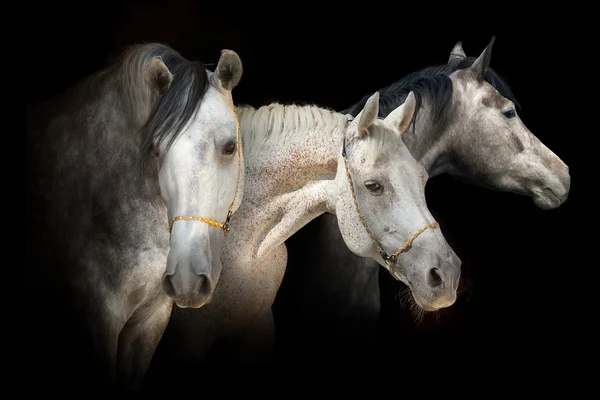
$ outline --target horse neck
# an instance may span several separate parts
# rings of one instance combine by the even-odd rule
[[[240,208],[236,215],[249,217],[253,219],[252,229],[264,239],[262,244],[269,248],[278,245],[311,220],[330,209],[330,195],[336,173],[339,153],[341,149],[341,141],[346,125],[346,117],[341,114],[316,107],[278,106],[268,114],[264,107],[258,110],[248,109],[241,109],[240,118],[245,144],[246,179],[244,199]],[[263,121],[267,121],[271,126],[266,129]],[[283,115],[274,113],[283,111]]]
[[[413,157],[424,166],[428,173],[430,178],[443,173],[449,172],[451,159],[449,155],[449,144],[447,140],[448,135],[447,133],[449,126],[448,120],[449,112],[452,108],[451,104],[447,104],[445,108],[439,116],[434,115],[429,99],[425,96],[423,96],[421,105],[418,111],[417,116],[414,122],[407,131],[403,134],[402,139]]]

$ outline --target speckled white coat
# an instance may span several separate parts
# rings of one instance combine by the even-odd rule
[[[219,336],[255,336],[266,350],[270,347],[273,331],[271,308],[285,272],[287,253],[284,241],[312,219],[325,212],[336,213],[344,239],[350,250],[363,257],[371,257],[386,267],[361,221],[352,197],[342,155],[342,140],[345,134],[348,163],[361,213],[382,246],[391,254],[422,226],[434,220],[426,206],[424,194],[425,171],[412,157],[401,141],[400,134],[406,130],[414,112],[415,98],[411,94],[405,103],[383,120],[377,119],[378,97],[377,92],[367,103],[364,110],[350,123],[345,115],[312,106],[299,107],[274,104],[257,109],[239,107],[246,164],[244,201],[231,220],[231,231],[226,239],[222,255],[223,271],[211,302],[194,312],[193,348],[189,349],[191,358],[202,357]],[[461,264],[437,228],[420,235],[419,242],[427,245],[402,259],[403,267],[398,276],[416,291],[424,293],[428,290],[424,278],[433,257],[443,259],[440,267],[450,283],[433,301],[451,304],[455,299]],[[374,178],[386,188],[383,195],[371,195],[362,183]],[[257,341],[249,340],[246,344],[256,347]],[[175,313],[173,319],[184,318]]]

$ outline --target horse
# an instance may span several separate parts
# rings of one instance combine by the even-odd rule
[[[447,174],[463,182],[504,192],[510,192],[530,197],[536,206],[543,210],[557,208],[566,201],[570,187],[569,167],[528,129],[517,113],[520,107],[508,85],[490,66],[494,37],[487,46],[478,57],[467,57],[460,42],[456,43],[445,64],[426,68],[412,73],[381,90],[379,116],[384,117],[403,102],[409,92],[415,93],[418,105],[413,124],[401,138],[409,151],[427,171],[429,179],[442,174]],[[359,343],[368,343],[374,340],[381,308],[379,266],[370,259],[358,257],[347,249],[337,227],[336,215],[323,214],[287,241],[289,256],[288,268],[275,305],[276,315],[283,314],[289,322],[291,348],[305,342],[318,330],[319,334],[318,348],[330,349],[340,344],[342,349],[339,353],[344,355],[348,344],[354,351]],[[356,115],[366,100],[367,96],[343,112]],[[315,341],[301,349],[317,345]]]
[[[375,260],[393,276],[409,285],[416,302],[425,309],[439,309],[453,304],[460,275],[460,261],[447,242],[425,203],[424,190],[427,174],[402,144],[401,134],[407,130],[417,103],[413,94],[384,119],[378,119],[379,93],[374,93],[356,118],[314,105],[285,105],[274,103],[256,109],[249,106],[238,106],[246,155],[246,180],[244,202],[231,221],[232,232],[226,239],[222,255],[225,267],[211,304],[197,310],[175,310],[161,345],[169,351],[159,360],[165,372],[179,375],[191,365],[210,365],[212,361],[232,363],[268,363],[274,361],[274,323],[271,307],[283,278],[287,261],[285,240],[314,218],[326,212],[336,213],[342,237],[352,253]]]
[[[239,83],[243,70],[240,58],[233,50],[223,50],[213,73],[199,62],[188,60],[166,44],[146,43],[129,46],[104,68],[90,75],[60,95],[28,109],[28,197],[30,206],[28,292],[33,304],[54,304],[46,316],[56,332],[52,339],[40,344],[36,364],[42,362],[44,353],[48,362],[65,361],[66,354],[53,354],[49,347],[61,349],[60,342],[74,355],[72,371],[56,370],[49,365],[45,371],[59,374],[52,383],[64,388],[77,381],[104,389],[139,388],[152,356],[168,322],[173,306],[199,308],[210,302],[221,273],[220,251],[232,217],[243,200],[244,166],[239,125],[231,93]],[[69,325],[57,322],[62,311]],[[82,338],[83,349],[74,346],[78,336]],[[91,382],[84,379],[88,374],[94,378]],[[93,364],[88,370],[86,360]]]

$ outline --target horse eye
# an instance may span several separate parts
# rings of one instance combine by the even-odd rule
[[[234,153],[236,149],[236,143],[234,142],[228,142],[225,146],[223,150],[223,154],[230,155]]]
[[[508,110],[503,112],[503,114],[505,117],[510,119],[515,117],[516,116],[516,112],[515,109],[510,109]]]
[[[383,186],[377,182],[373,181],[367,181],[366,183],[365,181],[365,186],[371,193],[375,194],[379,194],[382,192],[383,188]]]

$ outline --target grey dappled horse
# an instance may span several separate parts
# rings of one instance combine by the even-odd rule
[[[223,50],[214,73],[207,70],[201,63],[188,60],[166,45],[152,43],[128,47],[115,62],[69,89],[66,93],[28,110],[28,191],[31,206],[28,292],[37,308],[41,306],[51,323],[35,327],[40,341],[46,332],[53,333],[53,340],[40,345],[40,354],[46,354],[43,347],[66,346],[53,355],[59,359],[36,360],[38,367],[43,360],[51,364],[42,374],[58,373],[61,387],[67,388],[90,375],[100,388],[135,387],[139,385],[170,317],[173,302],[182,307],[201,307],[209,302],[221,274],[220,254],[230,215],[237,210],[242,199],[244,179],[243,159],[238,121],[231,92],[241,79],[242,65],[237,53]],[[66,312],[68,321],[77,320],[82,325],[54,323],[51,316]],[[77,336],[89,337],[88,348],[74,348]],[[66,356],[68,351],[82,354],[81,359],[71,360]],[[69,370],[52,371],[72,360]],[[82,361],[88,361],[99,370],[92,371]]]

